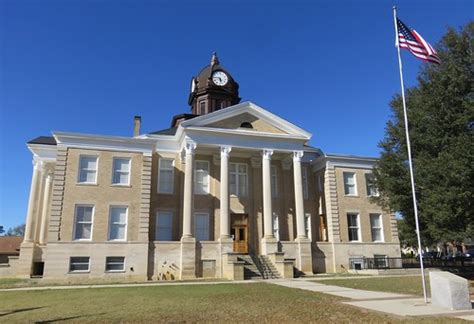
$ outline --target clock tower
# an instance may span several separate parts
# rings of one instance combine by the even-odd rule
[[[202,69],[198,75],[192,78],[191,83],[191,91],[189,96],[188,103],[191,107],[192,114],[197,115],[202,115],[231,106],[239,103],[240,101],[238,90],[239,86],[238,84],[219,62],[216,53],[213,53],[210,64]]]

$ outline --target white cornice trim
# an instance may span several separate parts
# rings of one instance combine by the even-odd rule
[[[152,153],[156,144],[156,140],[145,138],[135,138],[115,136],[86,134],[78,133],[58,132],[54,132],[53,135],[57,143],[69,147],[89,149],[110,150],[136,152],[140,152],[148,155]]]
[[[30,150],[33,155],[34,158],[38,160],[47,161],[56,161],[57,150],[57,146],[56,145],[36,144],[27,144],[28,149]]]
[[[317,159],[314,163],[313,171],[317,171],[325,167],[341,167],[350,168],[369,169],[373,169],[378,159],[373,157],[351,156],[347,155],[325,154],[324,156]]]
[[[231,129],[208,127],[197,127],[192,126],[185,128],[185,132],[189,130],[193,131],[214,133],[219,134],[226,134],[247,136],[254,137],[260,137],[280,139],[299,140],[306,142],[307,138],[302,136],[296,135],[282,134],[278,133],[262,132],[252,130],[242,129]]]
[[[184,129],[193,126],[203,126],[236,116],[242,113],[249,113],[259,118],[268,122],[274,126],[294,136],[299,136],[308,140],[312,137],[312,134],[305,130],[276,115],[261,107],[251,102],[245,102],[220,110],[185,121],[180,124]]]

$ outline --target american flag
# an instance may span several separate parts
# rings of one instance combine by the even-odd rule
[[[401,20],[397,18],[398,39],[398,43],[401,48],[405,48],[409,50],[413,55],[425,61],[440,64],[441,62],[434,48],[427,42],[423,39],[421,35],[417,33],[414,29],[411,29],[404,24]]]

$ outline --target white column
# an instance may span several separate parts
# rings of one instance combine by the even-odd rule
[[[220,169],[220,238],[229,238],[230,234],[229,217],[230,219],[229,210],[229,184],[228,180],[229,176],[228,170],[229,158],[231,147],[226,146],[221,148]]]
[[[191,222],[193,211],[193,198],[194,194],[193,189],[194,163],[194,156],[196,147],[196,143],[186,143],[185,150],[185,169],[184,186],[183,209],[183,227],[182,238],[189,237],[193,237],[192,232]]]
[[[304,216],[305,218],[304,211],[303,188],[302,178],[301,162],[304,152],[302,151],[295,151],[293,154],[294,183],[295,197],[295,208],[297,224],[297,238],[306,238]]]
[[[48,219],[49,203],[51,195],[51,189],[52,179],[53,177],[52,172],[48,172],[46,176],[44,191],[43,197],[42,210],[41,223],[39,241],[40,244],[43,245],[46,243],[47,231],[48,223]]]
[[[24,237],[24,242],[31,242],[34,240],[35,226],[35,203],[37,192],[39,188],[38,183],[42,167],[42,161],[33,160],[33,172],[30,189],[28,208],[26,223]]]
[[[264,226],[264,238],[274,238],[273,234],[272,221],[272,206],[271,183],[271,157],[274,151],[270,150],[262,150],[262,172],[263,194],[263,204]]]

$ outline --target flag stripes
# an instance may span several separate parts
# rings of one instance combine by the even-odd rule
[[[401,20],[397,18],[398,40],[398,44],[401,48],[405,48],[409,50],[414,56],[422,60],[430,62],[437,64],[441,63],[440,59],[437,54],[434,48],[427,42],[423,38],[420,34],[413,29],[411,29],[404,24]]]

